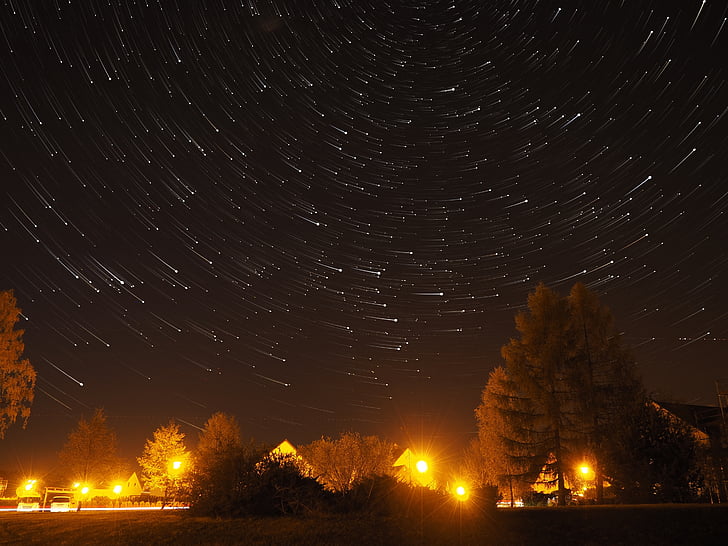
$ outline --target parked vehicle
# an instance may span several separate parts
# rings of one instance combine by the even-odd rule
[[[40,506],[41,500],[40,496],[24,496],[18,498],[17,512],[27,512],[40,511]]]
[[[50,512],[69,512],[71,509],[71,497],[64,495],[57,495],[51,500],[50,507]]]

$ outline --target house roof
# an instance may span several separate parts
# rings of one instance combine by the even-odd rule
[[[412,465],[412,460],[414,456],[413,452],[409,448],[405,448],[403,452],[399,456],[392,465],[392,467],[402,467],[400,466],[408,467]]]
[[[722,437],[725,435],[725,424],[723,420],[720,408],[716,406],[705,406],[667,402],[656,402],[655,400],[654,404],[661,409],[686,424],[693,430],[695,437],[699,440],[707,442],[714,446],[720,446],[726,439]]]
[[[657,402],[660,406],[687,423],[712,437],[716,436],[720,436],[722,421],[722,417],[720,407],[677,403],[673,402]]]
[[[297,455],[297,450],[293,444],[286,439],[284,439],[281,443],[271,450],[271,454],[290,455]]]

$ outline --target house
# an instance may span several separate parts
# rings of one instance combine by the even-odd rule
[[[281,442],[269,452],[267,459],[271,459],[275,460],[282,459],[290,459],[298,469],[302,476],[308,477],[312,477],[312,469],[298,453],[298,451],[294,445],[286,439]],[[263,468],[263,460],[256,465],[259,471]]]
[[[91,499],[97,497],[107,497],[111,499],[115,499],[121,497],[128,497],[140,495],[142,492],[141,484],[135,471],[125,480],[120,480],[110,483],[107,487],[101,488],[93,488],[88,490],[83,496]]]
[[[416,454],[409,448],[405,448],[401,454],[396,459],[392,465],[395,477],[401,481],[412,484],[435,489],[437,488],[437,483],[431,465],[426,457]]]
[[[668,402],[655,402],[656,406],[672,418],[685,424],[689,427],[697,441],[704,449],[702,464],[706,488],[706,493],[712,502],[726,502],[728,498],[728,432],[723,407],[709,406]]]
[[[697,441],[704,445],[717,447],[719,446],[726,447],[725,428],[720,408],[716,406],[707,406],[667,402],[653,402],[656,407],[670,416],[689,426]]]

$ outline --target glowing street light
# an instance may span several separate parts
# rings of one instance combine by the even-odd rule
[[[577,468],[581,476],[581,492],[576,494],[582,497],[587,498],[588,492],[590,488],[590,483],[592,480],[596,480],[596,473],[594,469],[590,467],[588,463],[584,462]],[[595,496],[597,484],[593,483],[594,491]]]
[[[119,495],[120,494],[122,490],[122,486],[118,484],[113,487],[113,492],[117,495]]]
[[[455,489],[455,498],[459,501],[466,501],[469,497],[469,492],[467,488],[463,485],[458,485]]]
[[[169,459],[167,464],[168,466],[168,472],[172,478],[176,477],[189,470],[190,462],[185,454],[183,454]]]
[[[419,472],[423,474],[427,472],[429,468],[429,467],[428,463],[424,460],[420,460],[418,461],[417,461],[415,466],[418,471]]]

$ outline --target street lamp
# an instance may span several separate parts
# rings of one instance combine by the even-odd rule
[[[168,459],[167,468],[167,475],[165,481],[164,501],[162,502],[163,506],[167,504],[168,497],[172,496],[173,502],[176,502],[179,491],[181,481],[190,468],[189,454],[183,453]]]
[[[415,466],[417,470],[422,474],[426,473],[428,470],[429,466],[426,460],[418,460]]]
[[[578,469],[582,479],[581,496],[586,498],[589,487],[589,482],[596,479],[596,474],[594,470],[590,467],[588,463],[582,463]],[[596,490],[596,483],[594,486]]]
[[[469,492],[465,485],[461,484],[455,487],[454,491],[456,499],[460,501],[464,501],[468,499],[469,495]]]

